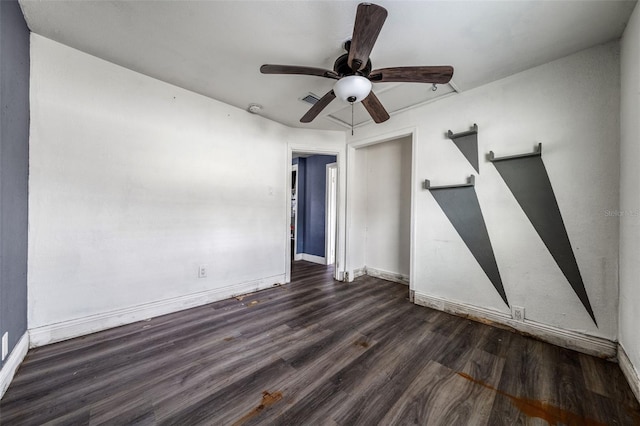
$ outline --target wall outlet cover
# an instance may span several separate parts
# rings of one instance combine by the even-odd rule
[[[198,268],[198,278],[206,278],[207,276],[207,269],[206,265],[200,265]]]
[[[512,317],[515,321],[524,322],[525,318],[525,309],[524,307],[512,306]]]

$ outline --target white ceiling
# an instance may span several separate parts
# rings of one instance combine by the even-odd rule
[[[298,100],[310,92],[322,96],[333,87],[334,80],[309,76],[260,74],[259,67],[265,63],[303,65],[331,69],[336,58],[343,53],[342,43],[351,36],[358,1],[62,1],[20,0],[28,25],[33,32],[147,75],[244,109],[251,103],[263,105],[261,115],[290,126],[324,129],[343,129],[352,116],[350,107],[335,99],[313,123],[303,124],[298,121],[311,105]],[[452,65],[455,69],[451,87],[443,86],[435,94],[427,84],[376,84],[373,89],[390,112],[433,100],[435,96],[456,90],[464,91],[598,44],[620,38],[636,1],[375,1],[388,10],[388,16],[371,55],[373,68],[416,65]],[[360,104],[354,111],[356,125],[369,119]]]

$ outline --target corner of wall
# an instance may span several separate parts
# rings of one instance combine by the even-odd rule
[[[25,332],[17,343],[2,367],[0,371],[0,399],[2,398],[10,385],[13,378],[18,369],[25,357],[29,348],[29,333]]]
[[[0,191],[0,265],[0,326],[0,337],[8,333],[8,344],[4,349],[11,353],[16,353],[20,337],[27,331],[27,281],[28,185],[30,105],[29,101],[30,83],[30,33],[17,0],[0,2],[0,82],[3,113],[0,117],[0,180],[2,184]],[[3,380],[11,369],[6,360],[1,362]]]
[[[623,346],[619,343],[617,352],[618,354],[618,360],[620,368],[628,382],[637,400],[640,402],[640,374],[631,361],[628,356]]]
[[[637,189],[640,184],[640,172],[637,167],[640,157],[640,145],[637,138],[640,131],[640,125],[637,118],[640,113],[640,6],[636,5],[621,40],[620,47],[620,75],[621,88],[620,111],[620,176],[619,187],[620,191],[619,222],[619,269],[618,332],[619,348],[618,359],[622,370],[636,396],[640,402],[640,335],[637,330],[637,325],[640,321],[640,311],[636,308],[640,302],[640,265],[637,260],[640,256],[640,194]]]

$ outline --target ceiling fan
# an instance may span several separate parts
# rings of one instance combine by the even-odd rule
[[[385,82],[402,82],[444,84],[449,82],[453,74],[453,66],[416,66],[384,68],[373,70],[369,56],[372,50],[387,16],[387,10],[380,6],[368,3],[360,3],[357,9],[352,39],[346,42],[344,46],[346,53],[337,58],[332,70],[303,66],[266,64],[261,66],[260,71],[264,74],[296,74],[318,76],[337,80],[333,88],[315,103],[305,115],[299,120],[303,123],[308,123],[314,120],[323,109],[328,106],[331,101],[337,97],[351,104],[361,102],[376,123],[381,123],[389,119],[389,114],[376,96],[372,91],[372,83]]]

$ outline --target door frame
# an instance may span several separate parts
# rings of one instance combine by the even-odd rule
[[[337,163],[335,162],[326,165],[326,177],[325,200],[325,257],[327,266],[335,263],[336,242],[337,218],[337,196],[338,172]],[[334,176],[332,171],[336,171]],[[331,179],[335,176],[335,180]],[[333,255],[330,254],[333,250]]]
[[[293,254],[294,260],[299,260],[299,256],[297,251],[298,239],[298,218],[299,210],[298,212],[299,200],[298,198],[299,194],[298,186],[299,182],[298,164],[292,164],[291,172],[295,171],[296,173],[295,191],[296,195],[296,202],[294,216],[294,227],[293,238],[294,242],[293,247]],[[289,211],[291,212],[295,207],[291,206]]]
[[[291,209],[291,199],[290,194],[291,182],[292,160],[294,152],[302,154],[317,155],[331,155],[336,156],[337,171],[338,185],[337,183],[336,206],[337,215],[336,228],[336,259],[334,267],[334,280],[343,281],[345,276],[346,237],[345,233],[346,213],[346,173],[341,172],[344,170],[346,157],[344,147],[331,149],[324,148],[301,143],[287,143],[287,150],[285,176],[286,188],[289,188],[285,201],[285,218],[290,215]],[[288,219],[284,228],[285,240],[284,269],[285,267],[285,283],[291,282],[291,255],[290,232],[290,219]]]
[[[356,172],[355,155],[357,149],[405,137],[411,137],[411,191],[410,222],[410,261],[409,284],[410,299],[413,300],[415,278],[416,219],[417,198],[421,189],[421,183],[417,177],[417,159],[419,155],[417,143],[418,135],[417,127],[409,127],[380,135],[361,139],[356,139],[348,143],[347,150],[347,186],[346,188],[349,199],[354,199]],[[353,246],[352,243],[353,237],[351,234],[354,213],[353,208],[353,203],[347,203],[346,208],[346,227],[345,250],[345,273],[348,274],[348,282],[353,282],[355,265],[351,262]]]

